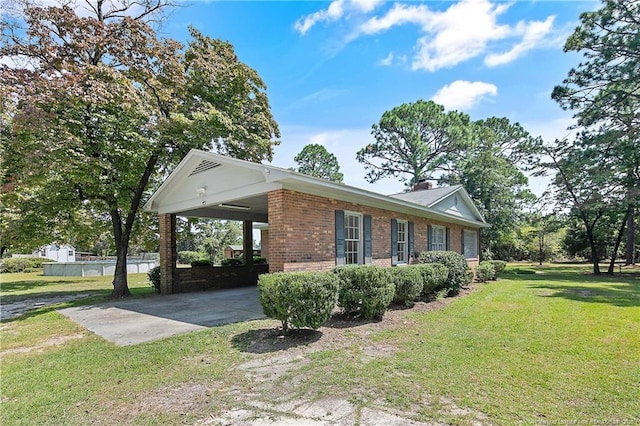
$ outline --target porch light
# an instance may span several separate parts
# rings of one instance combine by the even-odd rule
[[[219,207],[236,210],[250,210],[250,207],[238,205],[228,204],[222,203],[217,205],[219,206]]]
[[[207,187],[206,186],[204,187],[200,187],[196,189],[196,193],[198,197],[201,197],[205,195]]]

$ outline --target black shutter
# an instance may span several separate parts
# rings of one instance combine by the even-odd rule
[[[364,264],[372,264],[372,217],[369,215],[363,215],[364,247]]]
[[[450,249],[450,230],[447,226],[446,231],[446,243],[445,248],[448,252]]]
[[[344,211],[340,210],[335,210],[335,243],[336,261],[336,265],[345,265],[345,254],[344,233],[345,229],[344,222]]]
[[[415,251],[414,244],[414,223],[410,221],[409,223],[408,221],[408,254],[409,258],[407,259],[407,263],[410,263],[411,259],[414,255],[414,249]]]
[[[432,227],[433,226],[429,225],[427,227],[427,251],[431,251],[432,249],[433,234]]]
[[[397,220],[395,219],[391,219],[391,255],[392,265],[396,265],[398,262],[397,238]]]
[[[464,239],[465,233],[463,228],[461,231],[461,254],[466,257],[465,254],[465,243]]]

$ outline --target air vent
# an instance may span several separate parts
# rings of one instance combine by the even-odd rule
[[[190,173],[189,177],[196,175],[220,166],[222,164],[216,163],[208,160],[204,160]]]

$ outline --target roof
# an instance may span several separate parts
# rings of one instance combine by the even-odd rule
[[[244,249],[243,245],[230,245],[227,247],[234,251],[243,251]],[[260,245],[254,245],[253,250],[259,250],[261,249]]]
[[[397,212],[440,221],[459,224],[477,228],[489,226],[477,211],[466,215],[454,214],[433,208],[415,201],[384,195],[363,189],[310,176],[282,168],[237,159],[199,150],[191,150],[147,202],[143,208],[148,212],[167,213],[190,217],[211,217],[236,220],[246,220],[268,223],[268,205],[267,194],[273,190],[285,189]],[[464,188],[460,187],[455,191],[466,194],[465,200],[470,199]]]
[[[389,195],[392,197],[412,202],[429,207],[433,205],[462,188],[462,185],[455,185],[448,187],[440,187],[410,192],[406,192]]]

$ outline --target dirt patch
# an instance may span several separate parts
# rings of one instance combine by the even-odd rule
[[[55,335],[46,340],[41,342],[37,345],[33,346],[13,348],[0,351],[0,357],[8,354],[24,353],[37,352],[42,352],[46,349],[50,347],[56,346],[60,346],[72,340],[79,339],[85,337],[86,333],[77,333],[69,335]]]
[[[16,318],[25,314],[33,310],[51,306],[67,302],[94,296],[96,293],[84,293],[86,294],[72,295],[65,295],[45,297],[37,297],[13,302],[5,303],[0,302],[0,321],[2,321]]]

